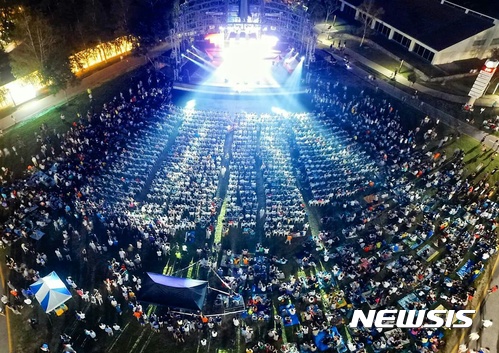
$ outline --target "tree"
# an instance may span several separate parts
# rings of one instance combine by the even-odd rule
[[[10,6],[8,7],[4,7],[0,8],[0,45],[2,48],[7,46],[12,40],[12,35],[14,27],[13,18],[15,14],[15,8]]]
[[[327,23],[331,15],[340,8],[340,4],[339,0],[316,0],[308,2],[307,10],[308,12],[315,21],[322,21],[325,17],[325,22]]]
[[[376,19],[381,17],[384,13],[384,9],[376,5],[374,0],[364,0],[358,8],[359,14],[358,19],[362,24],[362,38],[360,44],[362,46],[368,32],[372,26],[372,25]]]
[[[323,1],[315,1],[310,3],[307,9],[307,10],[314,22],[322,20],[326,14],[326,10],[322,2]]]
[[[132,2],[132,0],[115,0],[112,4],[112,11],[116,25],[117,32],[121,35],[127,34],[128,29],[129,25],[130,13]]]
[[[108,20],[112,17],[107,12],[103,3],[99,0],[85,0],[85,10],[82,19],[82,25],[84,32],[84,37],[87,43],[86,42],[85,48],[92,47],[97,44],[107,41],[113,37],[114,27],[112,21]]]
[[[71,80],[72,74],[70,70],[68,61],[69,51],[66,46],[50,24],[48,20],[41,15],[33,13],[28,9],[22,8],[17,15],[14,22],[15,26],[13,37],[18,46],[10,53],[10,62],[12,73],[16,78],[23,78],[35,72],[37,72],[41,82],[53,89],[59,88],[65,88]]]
[[[0,87],[0,107],[4,107],[9,104],[9,99],[8,90],[4,87]]]
[[[323,0],[322,3],[323,1],[324,10],[326,15],[325,22],[327,23],[330,16],[339,9],[341,5],[340,4],[339,0]]]
[[[51,93],[55,94],[61,90],[65,90],[69,85],[74,85],[77,81],[77,77],[72,73],[70,63],[68,56],[59,55],[59,53],[55,52],[57,53],[52,53],[47,64],[42,68],[41,73],[42,79],[44,83],[46,83]]]
[[[171,17],[174,1],[164,0],[134,0],[132,3],[130,12],[131,16],[129,23],[129,28],[130,34],[138,38],[139,51],[143,52],[155,44],[160,40],[164,40],[168,36],[171,22]]]
[[[40,16],[31,14],[27,9],[19,12],[15,20],[15,28],[13,38],[17,44],[16,49],[11,52],[11,65],[13,74],[17,79],[28,75],[36,71],[41,71],[42,67],[47,63],[48,57],[55,49],[56,38],[52,28],[46,19]]]

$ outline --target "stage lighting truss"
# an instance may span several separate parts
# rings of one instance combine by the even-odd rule
[[[175,6],[175,17],[174,26],[170,33],[170,37],[172,48],[172,56],[177,67],[181,66],[183,59],[181,54],[186,51],[195,36],[213,33],[226,33],[230,28],[243,27],[248,36],[252,33],[275,35],[295,42],[298,50],[305,55],[304,65],[307,66],[313,61],[316,43],[316,36],[313,30],[313,25],[305,8],[298,6],[292,7],[278,0],[256,2],[249,0],[252,6],[259,9],[259,13],[254,15],[252,20],[243,23],[235,19],[230,9],[239,4],[239,0],[189,0],[178,6]]]

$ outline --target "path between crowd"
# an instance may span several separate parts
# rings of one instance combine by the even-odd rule
[[[20,122],[26,121],[68,101],[70,99],[77,95],[99,86],[106,82],[115,78],[138,67],[148,63],[150,58],[154,58],[160,55],[170,48],[170,42],[165,42],[148,52],[148,57],[142,56],[129,56],[120,61],[110,65],[82,79],[77,85],[70,87],[66,91],[61,91],[54,95],[51,95],[41,99],[35,99],[24,104],[18,107],[16,111],[4,118],[0,119],[0,129],[5,130]]]
[[[382,79],[378,79],[374,81],[368,80],[368,76],[372,74],[361,67],[354,65],[358,62],[377,72],[382,77],[388,78],[393,74],[391,71],[347,48],[343,51],[350,56],[350,72],[362,79],[366,80],[388,94],[398,99],[403,101],[433,118],[438,119],[443,123],[458,131],[484,143],[487,147],[491,148],[495,147],[494,144],[499,143],[499,138],[483,131],[452,116],[418,99],[414,99],[412,95],[394,86]],[[328,49],[332,41],[327,39],[326,34],[319,34],[319,47],[327,51],[335,57],[339,63],[343,63],[343,53]],[[408,80],[400,76],[396,77],[397,82],[411,88],[430,95],[436,91],[424,86],[416,84],[412,85]]]
[[[485,294],[484,300],[479,305],[476,309],[477,313],[474,318],[473,324],[470,332],[477,332],[480,336],[479,340],[475,342],[468,342],[468,338],[463,335],[460,338],[460,344],[467,344],[469,348],[473,348],[474,349],[482,347],[488,348],[490,352],[498,352],[499,346],[498,342],[499,338],[499,320],[497,320],[495,316],[499,313],[499,292],[489,294]],[[487,288],[491,287],[496,284],[499,284],[499,267],[497,266],[499,263],[499,258],[497,258],[495,262],[490,284]],[[483,328],[482,321],[485,319],[494,321],[494,323],[491,327]]]
[[[12,343],[10,335],[11,335],[8,318],[9,313],[7,308],[4,308],[4,313],[0,315],[0,353],[12,353]],[[6,284],[4,276],[3,271],[2,265],[0,265],[0,297],[7,292],[5,288]]]

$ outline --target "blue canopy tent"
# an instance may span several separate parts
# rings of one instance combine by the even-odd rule
[[[40,279],[29,287],[33,293],[43,309],[47,313],[51,312],[71,298],[73,297],[63,282],[55,272],[51,272],[50,274]]]
[[[207,281],[184,278],[174,277],[148,272],[142,283],[142,287],[140,291],[137,295],[138,300],[158,305],[163,305],[168,307],[184,309],[196,311],[201,310],[204,304],[207,292],[208,285]]]

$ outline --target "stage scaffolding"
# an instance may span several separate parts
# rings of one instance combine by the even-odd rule
[[[188,0],[180,5],[175,6],[174,26],[171,32],[172,57],[176,65],[175,74],[175,79],[178,80],[178,72],[183,60],[182,55],[196,36],[223,32],[227,26],[238,26],[242,28],[251,28],[256,29],[262,34],[270,30],[280,37],[294,42],[297,48],[305,57],[305,67],[313,61],[316,44],[316,36],[313,30],[313,25],[305,8],[299,5],[292,6],[284,3],[280,0],[249,0],[250,11],[252,16],[248,21],[242,21],[234,15],[234,8],[239,6],[239,0]]]

